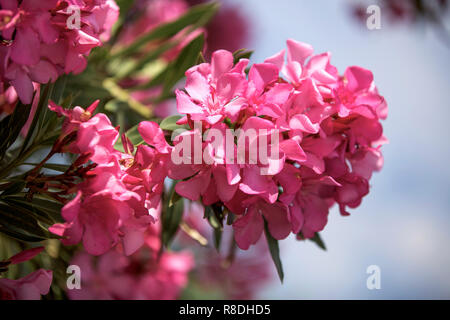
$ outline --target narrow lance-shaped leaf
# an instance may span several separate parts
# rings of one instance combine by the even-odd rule
[[[61,164],[49,163],[45,163],[41,165],[43,169],[44,168],[49,169],[60,172],[64,172],[67,171],[70,166],[69,165]],[[37,163],[22,163],[22,165],[32,166],[34,167],[38,165]]]
[[[244,48],[242,49],[236,50],[233,54],[234,61],[235,65],[240,59],[250,59],[250,58],[253,53],[253,51],[252,50],[248,50]]]
[[[152,110],[131,96],[131,94],[126,90],[122,88],[116,83],[114,79],[110,78],[106,78],[102,83],[103,88],[108,91],[111,95],[113,97],[119,101],[126,103],[131,109],[139,114],[146,119],[150,118],[152,114]]]
[[[320,248],[324,250],[326,250],[326,246],[319,233],[317,231],[312,238],[308,238],[307,240],[309,240],[315,243]],[[297,239],[301,240],[305,240],[306,239],[301,231],[297,234]]]
[[[221,243],[223,231],[222,228],[215,228],[214,231],[213,236],[214,234],[214,244],[217,251],[219,251]]]
[[[50,95],[53,88],[53,84],[49,85],[48,84],[41,88],[41,93],[39,99],[38,105],[34,114],[33,119],[21,148],[19,155],[23,154],[23,153],[27,148],[32,141],[33,136],[35,135],[35,131],[36,127],[38,132],[41,126],[37,124],[44,123],[42,113],[47,109],[48,103],[48,99]],[[39,132],[36,133],[39,134]]]
[[[174,62],[172,62],[166,71],[166,76],[164,80],[163,87],[164,85],[163,95],[171,91],[172,87],[184,76],[186,70],[196,64],[198,58],[199,52],[203,51],[204,41],[204,36],[205,35],[201,34],[195,38],[187,45],[183,49]]]
[[[45,198],[44,195],[34,195],[32,201],[26,200],[24,192],[21,194],[11,195],[6,197],[6,201],[13,201],[19,203],[40,213],[40,214],[44,214],[50,219],[52,224],[58,222],[63,222],[63,219],[61,215],[61,210],[63,206],[60,202],[56,202],[56,201]]]
[[[160,128],[163,130],[174,131],[178,129],[185,128],[187,129],[188,127],[183,125],[179,125],[176,123],[179,119],[183,118],[179,115],[172,115],[174,116],[170,116],[162,120],[160,124]]]
[[[278,240],[274,239],[270,233],[267,222],[264,218],[264,226],[265,234],[271,256],[276,268],[279,277],[281,282],[283,282],[284,274],[280,257],[280,254]]]
[[[326,250],[326,246],[321,237],[319,233],[317,231],[314,236],[315,237],[313,237],[308,240],[310,240],[317,244],[321,249]]]
[[[8,149],[16,140],[20,132],[28,119],[31,111],[31,104],[25,105],[19,100],[12,114],[4,118],[0,123],[0,133],[2,138],[0,141],[0,159],[3,159],[5,153]]]
[[[213,235],[215,248],[219,251],[222,238],[223,228],[223,213],[219,212],[220,208],[213,208],[210,206],[206,206],[205,209],[204,218],[206,218],[211,226],[213,227]]]
[[[11,234],[17,234],[19,240],[28,241],[33,241],[31,240],[25,240],[28,239],[40,239],[42,240],[52,238],[57,238],[57,236],[53,235],[43,228],[33,216],[29,214],[29,210],[15,206],[13,207],[5,203],[0,203],[0,229],[5,230],[9,230],[10,232],[5,234],[12,236]]]
[[[173,195],[177,192],[175,192],[175,186],[176,182],[174,182],[169,193],[169,198],[168,198],[164,209],[161,216],[162,228],[161,236],[163,245],[167,248],[172,241],[177,231],[182,220],[183,213],[184,207],[184,203],[183,198],[179,198]]]
[[[180,31],[190,25],[194,25],[197,27],[201,27],[207,23],[217,11],[220,5],[214,1],[209,3],[193,6],[190,10],[175,21],[163,24],[140,37],[128,46],[113,53],[112,57],[114,58],[132,54],[149,42],[160,39],[167,39],[172,37]]]
[[[17,181],[12,183],[11,184],[11,185],[1,193],[0,197],[4,197],[4,196],[16,194],[22,191],[25,186],[25,181]]]

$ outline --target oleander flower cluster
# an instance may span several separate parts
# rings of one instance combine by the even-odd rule
[[[269,134],[277,129],[279,157],[269,158],[264,162],[238,164],[225,160],[235,155],[238,149],[230,150],[207,139],[202,146],[206,153],[214,153],[208,163],[194,164],[169,165],[168,177],[179,181],[175,190],[183,197],[209,205],[220,203],[238,217],[233,224],[236,242],[241,249],[247,249],[261,238],[266,220],[271,235],[276,239],[283,239],[293,232],[301,238],[310,238],[325,227],[330,207],[336,202],[342,215],[349,215],[347,208],[356,208],[369,191],[369,180],[373,172],[381,169],[383,161],[380,146],[385,142],[380,121],[387,116],[387,105],[375,86],[372,73],[366,69],[354,66],[347,68],[342,76],[331,63],[329,53],[313,54],[313,49],[310,45],[292,40],[287,40],[287,52],[283,50],[263,62],[252,65],[246,75],[248,59],[241,59],[234,64],[232,52],[220,50],[213,53],[211,63],[203,63],[187,70],[185,90],[176,91],[178,112],[185,115],[178,123],[192,125],[195,120],[202,123],[200,131],[211,128],[223,131],[229,128],[264,132],[249,144],[261,142],[260,138],[268,139]],[[182,134],[188,139],[199,133],[193,129]]]
[[[112,26],[118,18],[118,8],[114,0],[85,0],[81,1],[71,0],[45,0],[36,2],[32,0],[1,0],[0,5],[0,30],[2,41],[0,48],[0,80],[6,88],[12,87],[22,102],[26,104],[31,103],[34,90],[33,83],[45,84],[49,82],[54,82],[60,75],[72,73],[77,74],[83,71],[87,64],[86,58],[93,48],[100,46],[109,39]],[[74,24],[75,19],[79,19],[79,25]],[[70,10],[71,6],[76,6],[77,10]]]
[[[102,255],[120,243],[126,255],[131,255],[145,243],[145,235],[148,228],[154,222],[161,209],[161,195],[164,190],[164,181],[167,175],[167,165],[170,147],[165,140],[161,129],[154,122],[142,122],[138,128],[148,145],[140,145],[133,155],[134,147],[126,137],[122,136],[123,147],[126,152],[121,152],[113,148],[119,137],[118,129],[113,127],[108,117],[102,113],[91,116],[98,103],[98,100],[85,110],[79,106],[69,110],[51,103],[49,107],[60,115],[65,117],[60,142],[72,134],[75,138],[65,147],[68,152],[80,155],[76,163],[81,164],[90,162],[96,166],[88,171],[86,178],[75,186],[76,196],[64,206],[61,213],[66,222],[65,224],[56,224],[49,230],[64,237],[63,243],[70,245],[82,241],[87,253],[94,255]]]

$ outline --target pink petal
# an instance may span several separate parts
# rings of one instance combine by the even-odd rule
[[[184,114],[196,114],[203,113],[203,109],[192,101],[189,96],[185,93],[179,90],[176,90],[175,93],[176,94],[177,108],[178,112]]]
[[[45,84],[49,82],[54,82],[58,77],[58,72],[54,65],[47,61],[43,60],[41,60],[38,64],[32,67],[30,72],[30,76],[33,81],[43,84]]]
[[[213,174],[216,185],[217,193],[221,201],[224,202],[231,200],[238,188],[238,184],[236,184],[232,185],[228,184],[226,168],[222,166],[218,166],[213,170]]]
[[[29,77],[22,69],[17,69],[15,78],[11,80],[11,83],[16,91],[22,103],[27,104],[31,104],[32,100],[34,89],[33,83]]]
[[[284,63],[285,49],[284,49],[263,61],[266,63],[271,63],[275,65],[280,71]]]
[[[224,50],[216,50],[212,55],[211,62],[211,66],[213,78],[217,80],[222,74],[229,71],[233,66],[233,56],[231,52]]]
[[[27,27],[16,29],[16,36],[12,45],[11,50],[11,59],[15,62],[21,65],[26,65],[30,66],[38,63],[40,59],[39,49],[40,47],[40,41],[38,35],[31,28]]]
[[[234,98],[238,96],[242,95],[245,89],[246,82],[240,74],[234,73],[223,74],[218,80],[217,83],[217,89],[216,87],[218,99],[223,103],[227,103]]]
[[[305,153],[297,142],[291,139],[287,140],[285,140],[280,143],[280,147],[281,149],[284,153],[286,157],[292,160],[296,161],[301,162],[305,161],[307,157]]]
[[[279,71],[275,65],[271,63],[263,63],[259,64],[254,64],[251,68],[249,74],[248,80],[253,82],[256,88],[260,92],[262,92],[268,84],[277,80]]]
[[[357,66],[353,66],[347,68],[344,75],[348,82],[347,87],[349,90],[354,92],[359,90],[368,89],[373,81],[373,75],[371,71]]]
[[[207,189],[210,182],[211,176],[211,172],[208,170],[201,172],[188,180],[178,182],[175,187],[175,191],[181,196],[191,200],[195,201],[199,200],[200,196],[205,193]]]
[[[288,211],[286,206],[278,202],[271,204],[262,202],[258,205],[268,224],[268,228],[271,234],[275,239],[280,240],[286,238],[290,234],[291,230],[291,226],[290,222],[288,218]]]
[[[298,114],[291,118],[289,125],[291,129],[300,130],[304,132],[311,133],[316,133],[319,131],[320,125],[318,124],[313,124],[309,118],[306,115],[302,114]]]
[[[7,260],[11,262],[11,264],[16,264],[24,262],[30,260],[44,250],[44,247],[35,247],[37,248],[33,248],[26,250],[25,250],[13,256]]]
[[[206,78],[198,71],[192,72],[186,72],[186,83],[185,88],[191,98],[200,101],[205,101],[210,94],[210,87]]]
[[[286,43],[287,43],[288,53],[287,57],[288,61],[296,61],[303,65],[305,61],[313,52],[313,48],[311,45],[297,41],[292,39],[288,39]]]
[[[163,131],[156,122],[149,121],[142,121],[138,126],[138,130],[145,142],[152,146],[154,146],[159,152],[163,153],[167,153],[170,151],[170,147],[165,139]]]
[[[235,240],[239,248],[243,250],[247,250],[251,245],[256,243],[259,239],[263,231],[264,223],[261,215],[254,209],[250,209],[247,213],[236,220],[233,224],[234,234]]]

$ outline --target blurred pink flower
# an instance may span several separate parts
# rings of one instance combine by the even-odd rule
[[[165,300],[176,299],[187,284],[189,271],[193,268],[193,257],[187,252],[163,252],[159,258],[158,253],[160,246],[158,225],[153,225],[147,230],[145,244],[139,251],[130,256],[126,256],[117,250],[112,250],[98,257],[94,265],[94,257],[85,252],[80,252],[72,259],[71,264],[79,265],[82,275],[81,289],[68,290],[69,299],[97,299],[101,300],[114,299],[141,300]]]
[[[52,281],[52,271],[49,270],[39,269],[22,278],[15,280],[3,278],[0,278],[0,300],[39,300],[42,295],[46,295],[49,291]],[[44,247],[37,247],[25,250],[11,257],[5,261],[1,262],[2,266],[7,268],[10,265],[18,264],[30,260],[43,251]]]
[[[0,279],[0,300],[40,300],[41,295],[46,295],[49,291],[52,280],[52,271],[48,270],[39,269],[22,278],[17,280],[5,279],[4,278]]]

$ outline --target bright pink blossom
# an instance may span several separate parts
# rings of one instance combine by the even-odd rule
[[[87,252],[94,255],[102,255],[121,242],[126,255],[131,255],[145,243],[144,235],[148,226],[154,222],[161,209],[161,195],[164,190],[164,180],[167,175],[167,164],[171,148],[164,139],[164,134],[155,122],[142,122],[137,128],[148,145],[139,145],[135,153],[126,136],[121,136],[125,153],[118,151],[114,147],[119,135],[118,130],[112,126],[106,115],[100,113],[90,117],[97,103],[93,103],[86,111],[79,107],[67,111],[51,103],[51,109],[66,117],[63,127],[63,138],[75,133],[74,141],[69,144],[69,151],[79,154],[93,162],[95,166],[75,188],[76,196],[63,207],[62,212],[65,223],[52,226],[51,231],[63,237],[63,242],[68,245],[82,241]]]
[[[282,239],[293,233],[302,238],[312,237],[325,227],[330,207],[336,202],[343,215],[348,215],[346,208],[354,208],[360,205],[362,199],[369,191],[369,180],[373,172],[381,169],[383,161],[380,149],[385,140],[380,122],[387,117],[387,106],[384,98],[378,93],[371,71],[358,67],[348,67],[342,77],[330,62],[331,55],[327,53],[314,55],[310,45],[293,40],[287,40],[287,51],[283,50],[261,63],[252,65],[247,76],[244,71],[249,61],[242,59],[235,66],[231,53],[221,50],[214,52],[210,63],[203,63],[186,71],[186,92],[177,90],[177,110],[186,116],[177,123],[188,125],[191,129],[179,136],[193,141],[208,130],[241,129],[244,133],[254,129],[257,134],[247,140],[246,134],[238,137],[232,150],[233,156],[245,156],[245,162],[230,162],[223,145],[212,143],[206,139],[200,141],[201,151],[212,156],[213,161],[191,164],[171,165],[169,161],[169,176],[179,181],[174,189],[181,195],[191,200],[200,200],[206,205],[224,205],[238,217],[233,224],[237,245],[245,250],[261,238],[266,221],[270,234],[277,239]],[[260,153],[262,146],[261,141],[266,141],[267,159],[250,162],[253,153]],[[275,144],[279,149],[276,157],[269,152]],[[192,121],[201,121],[202,127],[195,127]],[[244,153],[240,153],[240,143],[247,147]],[[178,146],[176,141],[172,152],[177,152]],[[187,158],[193,159],[194,155],[188,154]],[[271,132],[279,132],[274,137]]]
[[[33,82],[42,83],[54,82],[62,73],[80,73],[86,66],[86,57],[94,47],[100,46],[103,41],[107,41],[112,27],[118,17],[118,7],[113,0],[87,1],[65,0],[66,1],[50,0],[40,1],[38,6],[33,0],[2,0],[0,13],[3,21],[9,21],[0,25],[0,31],[4,43],[0,48],[0,81],[11,84],[15,89],[21,101],[27,104],[31,103],[33,92]],[[71,16],[66,9],[73,4],[80,9],[80,27],[69,27],[69,20]]]
[[[188,93],[178,90],[176,91],[178,112],[182,114],[188,114],[192,120],[205,120],[208,124],[212,125],[228,117],[233,121],[236,121],[241,109],[246,104],[243,95],[246,88],[246,82],[244,70],[248,62],[248,59],[241,59],[239,63],[234,66],[232,53],[224,50],[220,50],[213,53],[211,63],[204,63],[193,67],[186,72],[186,84],[185,88]]]

